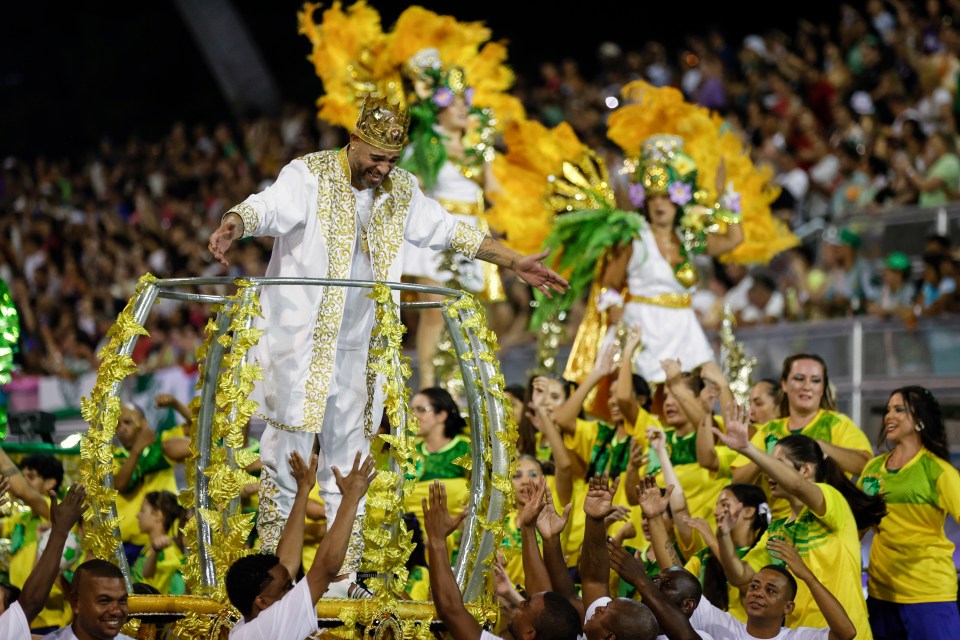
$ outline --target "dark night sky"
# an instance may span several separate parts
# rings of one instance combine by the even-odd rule
[[[138,2],[59,2],[35,0],[7,8],[0,32],[0,155],[58,154],[87,148],[104,134],[122,138],[134,131],[151,138],[169,129],[174,120],[217,122],[231,115],[176,8],[170,1]],[[679,47],[686,33],[704,35],[710,25],[717,25],[736,43],[746,34],[776,25],[791,33],[801,10],[797,5],[778,10],[778,15],[744,15],[727,2],[693,10],[694,2],[681,5],[665,2],[578,2],[556,3],[487,1],[483,2],[425,1],[418,3],[436,12],[453,14],[460,20],[483,20],[493,31],[495,39],[508,39],[511,65],[535,81],[538,62],[572,56],[581,60],[585,76],[591,73],[599,44],[610,39],[627,49],[640,47],[651,37]],[[305,58],[309,50],[306,38],[296,33],[296,13],[303,3],[289,0],[235,0],[235,5],[256,41],[286,100],[310,105],[320,92],[319,82]],[[816,20],[834,20],[838,11],[836,3],[803,3],[804,16]],[[389,26],[409,3],[370,1],[380,11],[384,28]],[[598,10],[560,10],[561,6],[592,7]],[[517,16],[513,9],[520,7],[535,18]],[[688,19],[682,21],[675,15],[679,11]]]

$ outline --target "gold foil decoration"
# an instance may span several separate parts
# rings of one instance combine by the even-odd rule
[[[755,357],[747,356],[744,352],[742,343],[736,341],[733,330],[735,325],[735,318],[729,306],[725,305],[719,335],[721,343],[721,358],[723,371],[729,382],[730,389],[737,403],[748,409],[749,407],[750,375],[757,362]]]

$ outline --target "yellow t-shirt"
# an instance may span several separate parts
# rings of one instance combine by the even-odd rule
[[[302,567],[305,572],[309,570],[313,563],[320,542],[325,534],[326,528],[326,522],[313,520],[305,516],[304,538],[302,548]],[[309,495],[309,499],[324,503],[319,492],[319,485],[315,484]]]
[[[892,472],[885,468],[890,453],[871,459],[865,466],[857,485],[869,495],[883,494],[888,512],[881,522],[871,544],[868,572],[868,595],[881,600],[903,604],[912,604],[932,602],[955,602],[957,598],[957,571],[953,559],[954,545],[945,534],[944,527],[947,513],[960,522],[960,471],[924,447],[902,468]]]
[[[791,431],[788,426],[788,418],[775,419],[759,427],[751,440],[752,444],[762,451],[772,453],[774,447],[780,440],[789,435],[800,434],[841,447],[866,451],[872,456],[873,449],[866,435],[848,416],[838,412],[820,409],[811,422],[800,431]],[[775,499],[770,495],[765,476],[762,472],[758,484],[764,491],[770,504],[773,520],[790,517],[789,503],[784,499]],[[741,454],[728,466],[733,469],[753,463],[747,457]]]
[[[183,579],[176,575],[181,571],[183,554],[175,542],[159,552],[155,570],[153,577],[148,578],[143,575],[143,570],[150,548],[149,544],[142,548],[140,555],[131,569],[131,577],[134,582],[142,582],[154,587],[162,594],[172,594],[179,595],[182,591],[182,584],[173,589],[170,588],[176,576],[181,583]]]
[[[160,467],[145,474],[131,491],[124,493],[118,493],[116,504],[119,517],[121,537],[123,541],[142,546],[149,542],[148,536],[140,531],[136,516],[141,507],[144,496],[153,491],[166,490],[178,496],[180,491],[177,486],[174,468],[175,462],[161,453],[156,456],[156,467]],[[156,440],[141,456],[148,456],[152,447],[162,448],[162,443],[171,438],[184,437],[183,427],[179,426],[167,430],[158,436]],[[123,449],[116,449],[114,455],[114,475],[119,470],[124,460],[129,454]]]
[[[780,519],[773,521],[758,543],[743,559],[756,571],[769,564],[784,564],[770,557],[766,546],[769,538],[778,537],[794,545],[809,568],[842,605],[858,631],[856,638],[863,640],[872,638],[862,586],[861,546],[855,518],[846,500],[840,492],[832,486],[824,483],[816,483],[823,493],[825,504],[825,513],[818,517],[805,506],[795,520]],[[792,628],[800,626],[822,628],[828,625],[804,582],[799,580],[794,612],[786,618],[786,626]]]

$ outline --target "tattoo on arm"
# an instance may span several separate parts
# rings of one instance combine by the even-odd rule
[[[683,563],[681,562],[676,550],[673,544],[668,540],[665,544],[665,548],[670,561],[673,566],[678,566],[682,567]]]
[[[11,465],[0,469],[0,476],[6,477],[10,477],[21,473],[19,469],[16,465]]]

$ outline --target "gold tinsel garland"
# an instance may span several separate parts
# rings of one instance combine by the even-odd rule
[[[249,480],[242,455],[228,464],[226,449],[242,450],[244,428],[258,404],[249,398],[256,380],[262,379],[261,368],[246,361],[247,351],[258,342],[263,331],[248,327],[250,317],[262,317],[255,286],[251,281],[239,279],[234,282],[238,288],[223,306],[217,305],[212,310],[230,315],[230,324],[226,333],[218,339],[224,348],[233,347],[222,358],[215,396],[216,410],[212,418],[210,464],[203,470],[209,481],[210,509],[197,509],[194,517],[184,527],[183,535],[188,545],[197,539],[197,517],[203,518],[217,541],[209,550],[219,580],[213,589],[205,589],[200,578],[199,557],[195,548],[187,555],[183,572],[186,584],[192,593],[205,595],[229,607],[223,580],[228,569],[237,559],[251,552],[244,547],[254,523],[252,514],[236,513],[223,520],[223,514],[228,512],[231,501],[238,497],[243,486]],[[181,494],[181,503],[188,505],[196,505],[196,474],[193,462],[200,455],[195,427],[192,432],[191,456],[185,464],[187,487]],[[216,334],[216,324],[211,318],[205,329],[207,337],[196,353],[199,366],[198,390],[204,379],[208,351]],[[214,621],[204,616],[191,615],[178,623],[178,628],[190,627],[192,632],[208,628]],[[199,406],[199,397],[191,405],[195,417]]]
[[[493,555],[502,547],[507,517],[513,507],[515,499],[512,478],[517,463],[516,448],[518,429],[510,411],[505,411],[501,418],[505,428],[493,435],[505,446],[510,458],[507,475],[493,473],[491,448],[487,448],[480,460],[472,459],[471,465],[483,464],[483,473],[490,478],[492,487],[504,493],[504,514],[494,522],[489,522],[489,492],[482,496],[471,496],[477,509],[474,525],[474,539],[478,539],[483,530],[492,531],[494,538],[492,555],[478,560],[485,566],[487,585],[478,601],[473,603],[472,612],[481,625],[494,622],[497,618],[499,609],[493,597]],[[480,430],[480,439],[493,445],[494,441],[489,429],[489,408],[486,401],[486,392],[499,401],[502,408],[507,401],[504,396],[505,380],[499,369],[499,363],[494,355],[499,349],[496,334],[488,328],[484,307],[471,295],[465,292],[457,301],[444,303],[444,312],[451,317],[466,317],[460,326],[464,343],[470,347],[469,329],[485,348],[479,354],[469,351],[460,355],[462,365],[474,369],[477,390],[480,401],[480,420],[470,428]],[[493,367],[494,372],[485,386],[476,363],[477,359]],[[476,567],[478,548],[474,547],[467,561],[467,567]]]
[[[107,478],[113,474],[113,441],[120,414],[120,400],[113,392],[114,386],[136,371],[136,365],[130,356],[120,354],[119,349],[133,337],[150,334],[136,321],[133,313],[134,305],[145,289],[157,280],[154,276],[148,273],[140,278],[135,292],[107,334],[108,341],[97,355],[101,363],[98,369],[98,377],[89,397],[81,398],[81,415],[89,425],[88,431],[81,441],[80,481],[86,484],[88,500],[91,508],[81,546],[87,557],[112,558],[119,542],[113,532],[119,525],[119,519],[112,516],[117,494],[117,490],[107,485]]]

